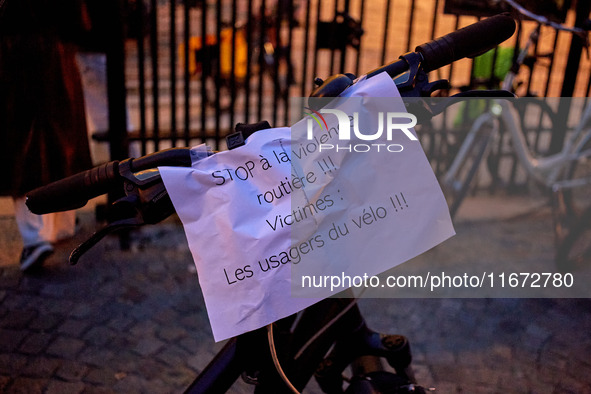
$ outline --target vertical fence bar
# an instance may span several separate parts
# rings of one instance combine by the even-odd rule
[[[170,40],[169,44],[170,64],[170,102],[171,100],[170,109],[170,135],[172,146],[175,147],[177,143],[177,128],[176,107],[177,103],[176,90],[176,20],[176,1],[170,1]]]
[[[306,0],[306,18],[305,22],[304,43],[304,49],[302,65],[301,93],[301,97],[306,97],[308,93],[307,90],[307,86],[311,86],[308,83],[308,76],[307,72],[309,61],[308,50],[309,52],[309,44],[311,25],[310,27],[311,9],[311,0]],[[316,76],[312,76],[311,80]]]
[[[252,63],[254,60],[252,54],[254,49],[253,40],[253,36],[252,32],[253,26],[252,19],[253,21],[253,1],[249,0],[248,3],[247,15],[246,30],[247,56],[245,83],[245,96],[244,121],[249,124],[250,120],[251,91],[251,85]]]
[[[136,3],[138,8],[137,12],[138,24],[137,40],[138,60],[138,79],[139,87],[138,85],[139,105],[139,118],[140,126],[139,134],[141,150],[141,154],[143,155],[147,154],[146,133],[147,129],[146,118],[146,95],[145,50],[144,34],[145,28],[145,22],[144,18],[145,12],[145,5],[143,0]]]
[[[336,25],[335,28],[330,30],[331,37],[329,42],[331,43],[330,54],[330,66],[329,75],[333,75],[335,71],[335,51],[336,53],[335,47],[336,41],[339,37],[336,37]],[[333,15],[333,23],[335,24],[337,23],[338,5],[338,0],[334,0]]]
[[[536,68],[536,64],[534,64],[531,68],[528,76],[526,92],[530,92],[533,80],[534,73]],[[539,39],[535,41],[533,48],[533,55],[536,59],[539,54]],[[541,34],[541,29],[540,31],[540,36]]]
[[[287,11],[288,35],[287,45],[285,45],[282,54],[284,56],[287,70],[285,87],[282,98],[284,107],[283,125],[289,125],[289,108],[290,110],[289,100],[292,83],[295,79],[292,61],[292,53],[293,47],[292,43],[293,37],[293,30],[295,26],[293,0],[289,0],[287,5],[288,7]]]
[[[201,70],[200,103],[201,111],[200,115],[201,137],[201,142],[205,144],[207,137],[207,106],[209,101],[207,89],[207,79],[210,78],[211,70],[211,65],[206,62],[205,55],[207,52],[207,20],[208,11],[206,2],[205,1],[201,3],[201,45],[200,49],[201,53],[200,62]]]
[[[190,104],[191,100],[190,83],[190,69],[189,56],[193,56],[190,52],[190,6],[188,1],[184,1],[183,8],[183,34],[184,46],[183,48],[184,52],[183,56],[184,62],[183,69],[184,107],[184,138],[185,146],[190,146],[191,142],[190,133]]]
[[[151,3],[150,49],[151,53],[152,88],[152,97],[153,101],[152,105],[153,109],[153,133],[152,138],[154,145],[154,150],[159,151],[159,80],[158,75],[159,71],[158,66],[158,42],[157,33],[158,29],[157,6],[157,0],[152,0]]]
[[[222,81],[221,69],[222,57],[222,53],[221,49],[222,45],[221,37],[222,21],[221,16],[222,2],[217,0],[216,5],[216,31],[215,33],[217,49],[216,53],[217,57],[217,61],[215,63],[215,91],[214,95],[215,99],[215,139],[216,149],[219,149],[221,129],[221,116],[220,97]]]
[[[412,34],[413,28],[414,19],[415,7],[415,0],[412,0],[411,3],[410,8],[410,12],[408,25],[407,38],[406,52],[409,52],[411,47]]]
[[[432,22],[431,32],[430,37],[432,41],[435,38],[437,22],[438,21],[439,9],[439,0],[435,0],[434,8],[434,12]]]
[[[383,41],[382,52],[379,64],[383,64],[382,65],[386,63],[386,54],[388,38],[389,27],[389,23],[391,8],[391,1],[393,0],[387,0],[385,13],[384,20],[384,26]]]
[[[585,44],[585,40],[578,36],[571,33],[571,43],[561,91],[561,97],[571,97],[574,92],[581,56]],[[591,1],[578,0],[576,6],[576,10],[575,27],[583,28],[586,24],[591,10]],[[562,142],[557,140],[553,146],[555,149],[562,145]]]
[[[497,147],[497,151],[499,152],[499,156],[498,161],[500,162],[505,156],[509,160],[511,164],[509,178],[508,183],[508,187],[515,187],[515,180],[517,173],[517,161],[515,156],[510,153],[506,154],[503,153],[503,142],[506,138],[510,138],[505,132],[504,128],[501,128],[499,135],[499,141]],[[521,19],[518,21],[518,25],[516,37],[516,42],[514,54],[513,59],[514,63],[519,55],[521,44],[521,39],[523,32],[523,23]],[[490,189],[491,193],[493,192],[495,187],[496,187],[496,183],[491,183]],[[499,179],[499,173],[495,174],[495,179]]]
[[[496,64],[498,57],[498,47],[493,48],[493,54],[491,63],[489,73],[490,76],[486,82],[487,88],[489,89],[498,88],[496,87],[498,86],[493,86],[494,83],[496,85],[496,75],[495,77]],[[475,66],[474,61],[472,61],[471,74],[471,84],[469,85],[473,86],[472,80],[474,79],[474,70]]]
[[[109,151],[111,160],[120,160],[128,157],[127,113],[126,108],[125,59],[125,49],[124,44],[125,40],[123,15],[124,9],[123,0],[112,0],[104,3],[108,10],[105,14],[111,17],[105,40],[106,44],[106,65],[108,108],[108,125]],[[128,249],[129,234],[124,231],[119,234],[119,244],[121,249]],[[121,189],[115,191],[111,190],[108,195],[109,204],[124,196]],[[111,209],[111,205],[107,204],[107,213]]]
[[[582,52],[585,45],[585,40],[580,37],[573,34],[571,37],[571,43],[561,91],[561,97],[571,97],[574,92]],[[559,119],[564,126],[557,129],[562,131],[553,133],[550,144],[549,153],[555,153],[560,151],[564,143],[570,110],[569,100],[560,100],[558,114],[565,114],[564,119]],[[579,0],[576,5],[576,10],[575,27],[584,27],[588,21],[591,10],[591,2]]]
[[[237,4],[236,0],[232,0],[231,21],[231,42],[232,54],[231,52],[230,83],[230,105],[229,110],[230,122],[230,127],[234,127],[235,119],[235,99],[237,95],[236,88],[236,72],[237,74],[236,65],[236,58],[237,16]]]
[[[109,147],[111,160],[127,158],[128,154],[125,78],[125,60],[123,18],[123,4],[122,0],[115,0],[108,3],[111,7],[109,14],[113,17],[111,26],[109,30],[109,36],[105,38],[107,43],[106,62],[108,107],[108,136],[110,143]]]
[[[435,161],[435,172],[438,177],[442,173],[445,167],[442,159],[444,155],[444,149],[449,150],[448,136],[447,133],[435,130],[431,130],[431,137],[430,141],[433,146],[433,155],[430,159]],[[431,40],[435,39],[439,12],[439,0],[435,0],[430,36]],[[448,112],[444,111],[442,115],[443,119],[443,124],[447,124],[447,118]],[[437,136],[439,133],[439,143],[437,143]]]
[[[347,71],[345,69],[346,65],[347,45],[347,43],[344,43],[343,47],[341,48],[339,73],[343,74]],[[346,18],[347,17],[349,16],[350,8],[350,1],[348,0],[344,0],[344,7],[343,11]]]
[[[549,66],[548,71],[544,93],[543,97],[548,97],[551,79],[553,68],[554,70],[554,62],[555,58],[553,53],[551,56],[552,61],[551,61]],[[558,39],[559,35],[558,32],[555,32],[553,47],[554,48],[556,48],[558,43]]]
[[[513,57],[512,62],[515,63],[519,55],[521,43],[521,38],[523,30],[523,24],[520,18],[517,23],[517,27],[515,37],[515,43]]]
[[[279,107],[278,102],[281,96],[280,91],[279,61],[280,57],[279,52],[282,48],[281,31],[283,12],[283,2],[279,0],[276,4],[274,25],[275,31],[275,46],[273,49],[271,54],[272,58],[272,64],[269,71],[271,71],[273,83],[273,95],[274,99],[272,113],[272,125],[277,127],[278,115],[278,109]],[[270,33],[269,38],[270,43],[273,38]]]
[[[319,53],[318,39],[316,39],[315,42],[315,48],[313,62],[313,78],[316,78],[318,75],[318,51]],[[317,1],[316,18],[316,24],[317,28],[320,22],[321,6],[320,7],[321,1],[319,0]]]
[[[359,77],[360,69],[360,63],[362,48],[362,41],[360,38],[359,47],[359,48],[357,52],[355,68],[355,75]],[[361,24],[361,27],[363,27],[364,14],[365,8],[365,0],[361,0],[360,5],[360,15],[359,19]]]
[[[264,84],[263,71],[265,68],[264,49],[265,39],[265,35],[267,30],[266,11],[266,0],[261,0],[258,19],[260,22],[258,27],[259,31],[258,44],[258,49],[257,53],[259,58],[258,59],[259,68],[258,93],[258,98],[257,119],[262,119],[263,117],[262,110],[263,112],[263,92]]]

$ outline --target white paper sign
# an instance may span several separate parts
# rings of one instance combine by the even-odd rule
[[[342,288],[323,286],[304,286],[302,280],[306,276],[316,280],[337,275],[346,276],[375,275],[395,266],[429,249],[454,234],[446,203],[428,162],[410,127],[401,100],[374,99],[397,96],[395,84],[386,74],[360,82],[346,92],[350,99],[335,103],[339,112],[313,111],[291,128],[278,128],[258,132],[249,137],[245,146],[194,162],[192,168],[169,167],[160,169],[166,187],[184,227],[197,269],[215,339],[219,341],[258,328],[299,311]],[[339,114],[347,114],[350,124],[346,125]],[[382,138],[375,138],[381,129]]]

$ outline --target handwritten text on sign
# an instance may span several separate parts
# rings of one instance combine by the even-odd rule
[[[392,81],[388,76],[378,76],[359,83],[347,92],[348,98],[336,102],[334,109],[357,117],[350,140],[344,141],[339,134],[339,118],[327,112],[310,130],[309,115],[290,128],[282,128],[260,131],[249,137],[245,146],[194,162],[192,168],[160,168],[162,177],[184,227],[197,268],[215,339],[220,340],[258,328],[294,313],[341,289],[305,288],[301,286],[303,276],[341,274],[378,274],[427,250],[453,234],[446,204],[432,171],[419,144],[403,132],[382,133],[385,139],[360,140],[356,134],[369,135],[387,127],[378,114],[405,112]],[[403,124],[404,120],[394,119],[389,124]],[[386,149],[391,145],[399,145],[402,149]],[[372,147],[371,151],[363,151],[363,144]]]

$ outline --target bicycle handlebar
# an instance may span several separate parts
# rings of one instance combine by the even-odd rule
[[[586,38],[587,33],[588,33],[587,29],[576,27],[570,27],[560,23],[555,22],[551,20],[546,17],[536,14],[528,10],[524,7],[518,3],[513,0],[497,0],[508,5],[522,15],[539,23],[540,24],[549,26],[556,30],[561,31],[569,32],[578,35],[582,38]]]
[[[38,188],[28,193],[26,197],[26,205],[32,213],[39,214],[77,209],[83,207],[91,199],[110,192],[114,188],[120,186],[123,177],[119,170],[120,161],[112,161],[107,163]],[[128,159],[131,171],[137,172],[161,166],[191,166],[191,154],[189,148],[172,148],[135,159]]]
[[[28,193],[26,197],[26,205],[32,213],[39,214],[77,209],[83,207],[90,199],[106,193],[113,187],[117,185],[119,161],[113,161],[102,165],[68,177],[38,188]]]
[[[515,21],[507,14],[499,14],[470,25],[427,43],[417,46],[415,51],[420,53],[423,57],[423,71],[428,72],[437,69],[466,57],[474,57],[483,53],[495,47],[512,36],[516,27]]]

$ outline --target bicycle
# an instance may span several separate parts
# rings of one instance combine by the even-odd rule
[[[539,185],[552,192],[555,222],[556,264],[562,269],[571,269],[574,263],[589,259],[591,251],[591,243],[582,249],[573,247],[576,242],[580,241],[585,229],[588,225],[584,218],[588,218],[591,205],[588,197],[591,190],[591,171],[588,166],[591,155],[591,105],[587,105],[583,112],[580,122],[566,139],[562,149],[557,153],[542,157],[534,157],[525,134],[525,105],[532,104],[539,107],[540,124],[556,124],[557,113],[544,101],[523,102],[502,100],[493,100],[488,110],[478,117],[474,121],[449,168],[443,177],[442,184],[447,193],[452,217],[456,214],[460,206],[470,189],[483,160],[486,156],[491,174],[496,174],[499,152],[493,153],[493,141],[497,140],[502,130],[510,136],[511,148],[527,175]],[[503,80],[502,89],[506,91],[515,91],[514,82],[519,69],[524,63],[530,49],[537,41],[541,26],[549,26],[557,30],[570,32],[587,38],[587,31],[582,29],[567,27],[530,12],[511,0],[500,0],[521,14],[537,22],[537,26],[530,34],[527,42],[515,60],[511,69]],[[582,217],[577,222],[576,217]]]
[[[255,384],[255,393],[301,392],[313,375],[325,393],[425,393],[425,389],[417,384],[411,366],[412,356],[409,342],[404,336],[379,334],[368,328],[354,300],[329,298],[306,309],[296,316],[285,318],[268,326],[231,339],[187,389],[186,393],[217,393],[227,391],[241,375],[247,382]],[[174,148],[135,159],[111,162],[32,191],[26,196],[29,210],[38,214],[82,207],[92,198],[123,187],[126,195],[113,205],[118,219],[96,233],[71,253],[70,262],[75,264],[82,254],[109,233],[116,230],[160,222],[175,212],[157,168],[159,166],[190,166],[192,161],[190,148]],[[514,22],[507,14],[493,17],[417,47],[416,51],[402,56],[399,60],[368,73],[368,79],[385,71],[393,78],[397,78],[401,95],[408,97],[428,97],[436,90],[446,86],[446,81],[429,82],[427,72],[497,45],[512,35],[515,28]],[[334,97],[355,82],[351,75],[337,75],[326,80],[311,94],[315,97]],[[227,138],[229,149],[234,149],[253,133],[270,127],[266,121],[252,125],[238,125],[235,132]],[[431,116],[444,108],[434,107],[419,99],[410,105],[423,118]],[[347,379],[348,385],[345,391],[342,373],[348,365],[354,365],[353,376]],[[379,366],[378,358],[385,358],[396,373],[384,372]]]

